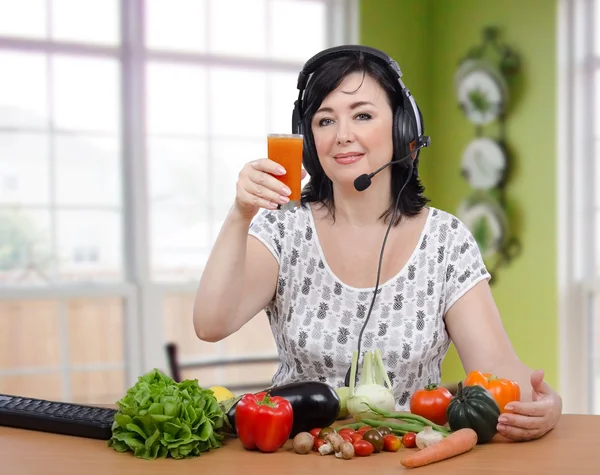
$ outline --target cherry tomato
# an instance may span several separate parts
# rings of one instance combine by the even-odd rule
[[[364,427],[360,427],[356,432],[362,435],[363,434],[367,431],[372,429],[372,427],[370,426],[362,426]]]
[[[348,442],[353,443],[352,436],[346,433],[345,433],[341,435],[342,439]]]
[[[342,436],[345,434],[349,436],[351,436],[356,432],[354,429],[348,428],[343,428],[338,431],[338,433]]]
[[[318,451],[319,447],[320,447],[328,442],[325,441],[325,439],[322,439],[316,438],[314,443],[313,448],[314,451]]]
[[[383,451],[395,452],[399,450],[401,446],[401,441],[399,437],[393,434],[388,434],[383,437],[384,444]]]
[[[319,434],[322,429],[323,428],[314,428],[308,432],[315,438],[316,439],[317,439]]]
[[[376,428],[371,430],[367,431],[363,434],[363,440],[368,441],[373,447],[375,453],[380,452],[383,448],[384,442],[383,437]]]
[[[376,428],[382,436],[389,435],[387,434],[392,434],[392,429],[387,426],[380,426]]]
[[[412,448],[416,447],[416,434],[412,432],[407,432],[409,433],[404,434],[401,441],[402,445],[403,445],[408,448]]]
[[[422,389],[417,390],[411,397],[410,402],[410,412],[423,417],[437,424],[442,425],[447,424],[447,417],[446,412],[449,404],[453,397],[449,390],[435,384],[431,384]]]
[[[365,440],[359,440],[353,444],[356,456],[368,456],[372,454],[374,450],[374,448],[372,444]]]

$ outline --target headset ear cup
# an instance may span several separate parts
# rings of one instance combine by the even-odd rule
[[[407,155],[406,147],[403,142],[403,133],[402,124],[404,120],[405,112],[401,107],[398,107],[394,113],[393,122],[393,128],[392,133],[394,160],[398,160]]]
[[[405,112],[404,111],[400,124],[401,128],[403,152],[403,156],[410,154],[413,149],[418,146],[417,139],[418,139],[417,126],[412,119],[411,115]],[[413,161],[418,157],[420,151],[417,151],[415,157]]]

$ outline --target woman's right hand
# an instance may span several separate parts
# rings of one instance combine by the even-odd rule
[[[290,189],[275,177],[285,175],[286,171],[281,165],[267,158],[263,158],[247,163],[243,168],[239,174],[236,186],[236,194],[235,205],[238,210],[244,217],[251,218],[258,212],[260,208],[276,209],[279,204],[286,204],[289,200],[288,195],[292,193]]]

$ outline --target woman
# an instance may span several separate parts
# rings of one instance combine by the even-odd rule
[[[310,178],[303,191],[302,206],[292,211],[277,209],[288,201],[289,192],[277,178],[286,171],[268,158],[248,162],[239,174],[236,198],[205,267],[195,301],[194,324],[199,339],[216,342],[235,332],[265,308],[279,352],[280,364],[272,383],[276,385],[304,379],[325,381],[336,387],[343,386],[352,354],[356,348],[381,350],[399,409],[407,409],[411,393],[420,387],[441,381],[440,366],[452,340],[459,354],[465,371],[479,370],[516,380],[522,388],[522,401],[512,403],[512,413],[500,415],[498,431],[513,440],[537,439],[555,426],[562,411],[562,398],[543,381],[543,371],[534,372],[518,359],[506,334],[488,284],[489,276],[472,233],[457,218],[446,212],[428,206],[417,173],[418,154],[415,147],[426,146],[419,109],[401,82],[396,64],[379,51],[363,47],[340,47],[327,50],[308,61],[299,79],[300,97],[296,105],[294,123],[303,133],[305,143],[303,161]],[[400,161],[390,165],[359,186],[354,180],[393,161]]]

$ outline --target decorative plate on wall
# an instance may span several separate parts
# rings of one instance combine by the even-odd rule
[[[488,61],[483,59],[467,59],[462,62],[455,75],[455,89],[459,104],[469,120],[476,125],[484,125],[498,118],[504,111],[508,98],[508,86],[500,70]]]
[[[463,153],[461,173],[473,189],[478,190],[488,190],[499,186],[504,178],[507,166],[507,157],[503,149],[498,142],[492,139],[484,137],[479,137],[470,142]]]
[[[477,243],[484,259],[492,257],[500,253],[506,240],[507,234],[507,219],[504,210],[494,201],[488,197],[484,196],[476,196],[468,199],[463,202],[459,208],[458,213],[459,217],[471,231]]]

